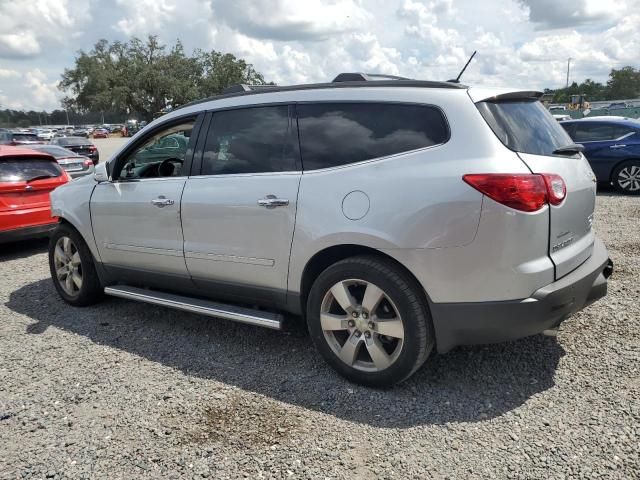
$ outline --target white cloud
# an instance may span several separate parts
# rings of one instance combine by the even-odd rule
[[[283,84],[327,81],[343,71],[380,72],[424,79],[445,80],[456,76],[474,49],[479,52],[462,79],[464,83],[531,88],[564,86],[567,58],[572,57],[572,79],[579,81],[588,77],[604,82],[611,68],[640,64],[640,0],[617,0],[613,3],[600,0],[454,0],[233,0],[124,0],[88,2],[84,0],[0,0],[0,50],[3,105],[20,103],[26,108],[57,108],[61,94],[55,87],[63,68],[72,66],[77,49],[90,50],[98,39],[125,40],[130,36],[159,35],[161,42],[172,45],[179,37],[187,49],[201,48],[233,53],[251,63],[270,80]],[[23,12],[30,12],[27,22]]]

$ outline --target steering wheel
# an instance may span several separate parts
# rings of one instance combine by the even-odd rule
[[[185,162],[183,160],[176,158],[170,158],[162,161],[158,166],[158,177],[169,177],[173,175],[176,169],[176,163],[181,165]]]

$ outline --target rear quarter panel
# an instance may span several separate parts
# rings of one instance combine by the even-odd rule
[[[441,107],[450,126],[451,138],[445,144],[402,154],[340,167],[306,172],[302,176],[298,201],[298,210],[292,248],[289,281],[289,291],[299,292],[304,269],[307,263],[317,252],[334,245],[355,244],[382,250],[397,258],[410,258],[409,252],[422,252],[455,249],[469,245],[474,241],[478,228],[482,205],[482,195],[462,181],[462,175],[469,173],[484,173],[509,171],[527,173],[528,169],[515,155],[507,151],[487,128],[481,127],[486,124],[465,91],[445,91],[434,89],[411,89],[383,92],[378,89],[371,91],[366,100],[375,101],[376,93],[382,102],[391,100],[429,104]],[[363,192],[368,198],[368,210],[362,218],[355,220],[347,218],[343,211],[343,203],[350,192]],[[428,276],[436,277],[440,272],[433,272],[429,275],[420,274],[421,265],[406,265],[420,280],[428,291]]]

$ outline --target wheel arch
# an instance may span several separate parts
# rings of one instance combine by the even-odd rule
[[[614,185],[615,181],[614,175],[617,169],[626,163],[635,161],[640,163],[640,157],[630,157],[618,161],[612,166],[609,175],[609,182]]]
[[[405,272],[420,288],[420,292],[423,293],[425,304],[429,305],[428,295],[414,274],[400,262],[391,256],[375,248],[356,244],[340,244],[327,247],[315,253],[307,262],[303,270],[300,283],[300,306],[301,312],[306,312],[306,304],[310,290],[316,278],[327,268],[333,264],[346,258],[363,255],[369,255],[378,257],[393,264],[397,267]]]

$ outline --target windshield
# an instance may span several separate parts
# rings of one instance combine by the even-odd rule
[[[551,155],[555,150],[574,143],[565,131],[539,101],[534,99],[525,100],[490,102],[478,102],[477,107],[482,115],[493,131],[503,144],[512,150],[523,153],[542,155]]]
[[[0,182],[11,182],[30,181],[39,178],[43,178],[56,177],[60,176],[62,171],[58,164],[50,160],[33,158],[17,158],[15,159],[0,159]]]

